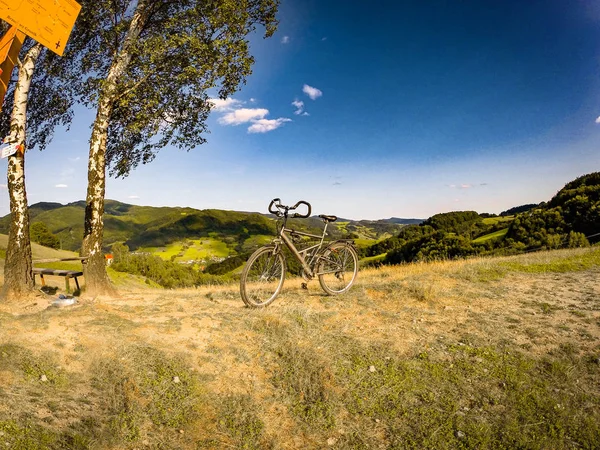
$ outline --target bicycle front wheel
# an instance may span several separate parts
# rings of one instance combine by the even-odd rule
[[[272,303],[279,294],[282,288],[285,279],[286,267],[285,259],[282,253],[273,246],[267,246],[258,249],[251,255],[242,271],[240,285],[240,291],[242,299],[247,306],[255,308],[264,307]]]
[[[356,278],[358,270],[358,256],[352,245],[344,242],[335,242],[325,249],[323,253],[320,257],[320,261],[318,273],[319,282],[323,290],[330,295],[334,295],[341,294],[349,290]]]

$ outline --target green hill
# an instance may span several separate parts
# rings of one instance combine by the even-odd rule
[[[104,245],[107,252],[113,243],[124,243],[133,251],[143,251],[156,253],[165,259],[180,261],[227,257],[249,252],[276,234],[275,221],[272,215],[211,209],[202,210],[186,207],[156,207],[132,205],[106,199],[104,221]],[[85,201],[78,201],[64,205],[58,203],[42,202],[30,206],[30,223],[39,222],[46,224],[49,230],[59,238],[61,249],[78,251],[82,243],[85,208]],[[361,221],[341,220],[329,226],[329,234],[331,238],[352,237],[369,244],[396,234],[405,225],[386,221]],[[319,218],[313,217],[306,219],[291,219],[288,224],[297,229],[320,234],[323,224]],[[10,215],[0,218],[0,233],[9,233]]]
[[[600,241],[598,234],[600,230],[600,171],[582,176],[566,184],[548,203],[516,216],[510,227],[506,236],[507,244],[532,249],[539,247],[556,248],[567,245],[576,246],[587,237],[591,243]]]
[[[500,217],[487,214],[479,214],[473,211],[462,211],[437,214],[419,224],[406,227],[397,235],[371,246],[366,252],[365,256],[372,257],[385,254],[385,263],[397,263],[490,254],[509,254],[533,250],[585,246],[600,240],[600,171],[577,178],[566,184],[548,203],[523,205],[503,212]]]

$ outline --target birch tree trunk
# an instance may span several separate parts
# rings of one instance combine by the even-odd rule
[[[27,104],[31,81],[36,62],[42,49],[41,44],[36,44],[27,52],[23,62],[19,65],[17,85],[15,91],[9,139],[10,143],[17,143],[22,145],[21,150],[8,158],[7,183],[10,201],[11,222],[9,232],[4,271],[4,284],[1,295],[4,300],[11,301],[20,299],[33,292],[34,282],[32,271],[32,261],[30,237],[28,204],[25,185],[25,171],[24,160],[25,154],[26,122]]]
[[[136,42],[149,16],[150,8],[147,1],[140,1],[136,8],[121,51],[115,57],[110,68],[99,98],[97,113],[94,123],[90,144],[88,167],[88,183],[85,214],[84,235],[82,246],[82,256],[89,257],[84,265],[84,275],[86,283],[86,294],[91,296],[104,295],[114,296],[116,292],[108,277],[105,260],[102,249],[103,237],[103,221],[106,181],[106,149],[108,130],[113,107],[118,95],[117,88],[117,82],[127,69],[131,59],[131,48]]]

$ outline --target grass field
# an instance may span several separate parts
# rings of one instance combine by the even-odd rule
[[[487,241],[493,239],[498,239],[503,237],[507,234],[508,230],[508,228],[504,228],[506,229],[499,230],[495,232],[485,235],[473,240],[473,243],[479,243]]]
[[[268,235],[254,235],[244,241],[243,247],[244,251],[249,252],[253,251],[257,248],[261,246],[265,245],[271,242],[274,238],[274,236]]]
[[[173,258],[175,262],[194,260],[206,260],[212,257],[221,258],[225,258],[234,253],[222,240],[212,237],[206,237],[199,239],[181,241],[174,243],[162,248],[151,247],[138,249],[142,252],[148,252],[160,257],[165,260],[169,260]]]
[[[382,262],[385,258],[387,254],[388,253],[384,253],[382,254],[370,257],[362,258],[360,261],[360,266],[366,266],[369,264],[378,262]]]
[[[377,449],[382,448],[413,449],[559,449],[600,448],[600,247],[507,257],[408,265],[362,270],[354,287],[345,296],[327,297],[314,281],[303,291],[299,279],[287,279],[282,294],[267,310],[244,309],[237,285],[181,290],[156,290],[120,279],[120,299],[90,299],[72,308],[48,308],[44,301],[19,307],[0,304],[0,447],[9,449]]]
[[[41,267],[57,269],[76,270],[81,270],[82,268],[81,262],[77,261],[69,261],[45,263],[37,263],[36,260],[49,259],[60,259],[78,257],[77,253],[65,250],[57,250],[31,242],[32,251],[33,267]],[[0,260],[0,281],[3,281],[3,275],[5,252],[8,240],[8,236],[0,233],[0,252],[2,252],[2,257]]]
[[[482,219],[482,222],[487,225],[494,225],[498,223],[507,223],[507,224],[513,220],[514,220],[514,216],[500,216],[496,217],[489,217]]]

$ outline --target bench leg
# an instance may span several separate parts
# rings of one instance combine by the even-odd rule
[[[45,286],[45,280],[43,274],[40,273],[39,276],[40,274],[40,278],[42,286],[42,287]]]
[[[70,285],[69,281],[70,277],[69,276],[65,276],[65,283],[66,293],[69,294],[70,292]]]
[[[77,277],[74,277],[74,280],[76,285],[77,291],[80,291],[80,288]]]

